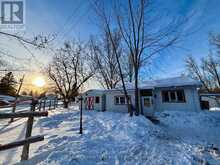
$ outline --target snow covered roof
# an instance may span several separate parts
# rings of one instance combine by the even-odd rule
[[[82,94],[91,94],[89,93],[100,95],[98,94],[103,94],[104,91],[107,91],[103,89],[91,89],[87,91]]]
[[[139,87],[142,89],[151,88],[169,87],[186,86],[201,86],[201,82],[198,81],[185,76],[179,76],[181,77],[177,77],[162,79],[158,80],[146,81],[142,82]]]
[[[167,78],[155,80],[144,81],[139,84],[139,89],[152,89],[157,88],[170,87],[187,86],[201,86],[201,83],[198,81],[188,77],[184,76],[181,76],[177,77]],[[134,89],[134,83],[126,83],[126,87],[131,90]],[[117,90],[122,89],[122,88],[121,84],[120,87],[116,88]]]
[[[198,87],[202,85],[201,82],[195,80],[191,78],[184,76],[178,76],[180,77],[175,77],[162,79],[154,80],[144,81],[139,84],[139,89],[151,89],[158,88],[175,87],[192,86],[198,86]],[[122,85],[119,86],[119,87],[112,89],[104,90],[106,89],[95,89],[89,90],[85,93],[99,94],[103,94],[104,92],[113,91],[122,90]],[[133,90],[134,88],[134,83],[126,83],[126,86],[127,90]]]

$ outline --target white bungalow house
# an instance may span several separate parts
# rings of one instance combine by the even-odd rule
[[[200,102],[198,92],[198,90],[201,85],[201,83],[187,77],[181,77],[177,77],[158,80],[150,81],[146,81],[140,84],[139,86],[140,106],[146,115],[151,115],[155,112],[168,110],[167,111],[173,110],[186,111],[200,111]],[[127,112],[126,100],[123,94],[122,88],[117,88],[115,89],[105,90],[99,89],[86,91],[86,92],[82,94],[83,98],[83,108],[86,110],[109,111],[122,112]],[[135,100],[134,95],[134,89],[132,86],[128,87],[128,94],[131,99],[133,105]]]

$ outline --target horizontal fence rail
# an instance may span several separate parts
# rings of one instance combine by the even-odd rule
[[[0,113],[0,119],[15,118],[20,118],[31,117],[35,117],[48,116],[48,112],[46,111],[42,112],[22,112],[8,113]]]
[[[44,136],[40,136],[40,135],[38,136],[34,136],[27,138],[26,139],[14,142],[2,145],[0,145],[0,151],[6,150],[17,147],[23,146],[23,145],[37,142],[42,141],[44,140]]]
[[[28,111],[23,110],[18,112],[15,112],[16,108],[13,107],[13,109],[11,113],[0,113],[0,119],[6,119],[10,118],[11,120],[9,123],[13,122],[14,120],[12,119],[17,118],[28,118],[26,128],[25,139],[21,140],[20,140],[6,144],[0,144],[0,151],[1,151],[17,147],[22,146],[23,146],[21,157],[21,161],[26,160],[28,160],[29,156],[29,154],[30,144],[33,143],[37,142],[42,141],[44,140],[44,136],[41,135],[37,136],[31,136],[33,127],[34,117],[44,117],[48,116],[48,111],[36,111],[37,109],[38,101],[33,99],[31,104],[30,105],[30,110]]]

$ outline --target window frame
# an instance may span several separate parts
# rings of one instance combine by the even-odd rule
[[[117,105],[126,105],[127,103],[125,96],[121,95],[117,95],[119,96],[114,96],[114,104]],[[125,99],[124,100],[124,101],[122,104],[121,98]],[[118,103],[116,103],[116,99],[118,98]],[[130,99],[130,96],[129,97]]]
[[[149,97],[144,97],[143,100],[143,107],[149,108],[152,107],[152,99]],[[145,100],[148,100],[149,101],[147,105],[144,103],[146,103]]]
[[[186,102],[185,91],[183,90],[177,90],[176,93],[177,100],[180,102]],[[178,92],[181,92],[182,96],[182,100],[179,100],[178,97]]]
[[[100,104],[100,96],[95,96],[95,104]],[[98,97],[98,101],[97,103],[97,99]]]
[[[174,91],[170,91],[168,92],[169,94],[169,102],[177,102],[176,91],[172,90]]]
[[[162,90],[161,92],[162,102],[165,103],[186,103],[185,90],[183,89],[179,89],[175,90]],[[180,92],[182,93],[182,98],[184,99],[180,100],[177,93]],[[168,95],[168,100],[165,100],[165,95],[163,94],[167,93]],[[171,99],[171,93],[174,93],[175,99]]]

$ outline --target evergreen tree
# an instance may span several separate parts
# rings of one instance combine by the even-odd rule
[[[16,82],[14,76],[12,72],[10,72],[6,74],[5,75],[0,81],[0,94],[8,95],[13,96],[17,95],[16,94]]]

